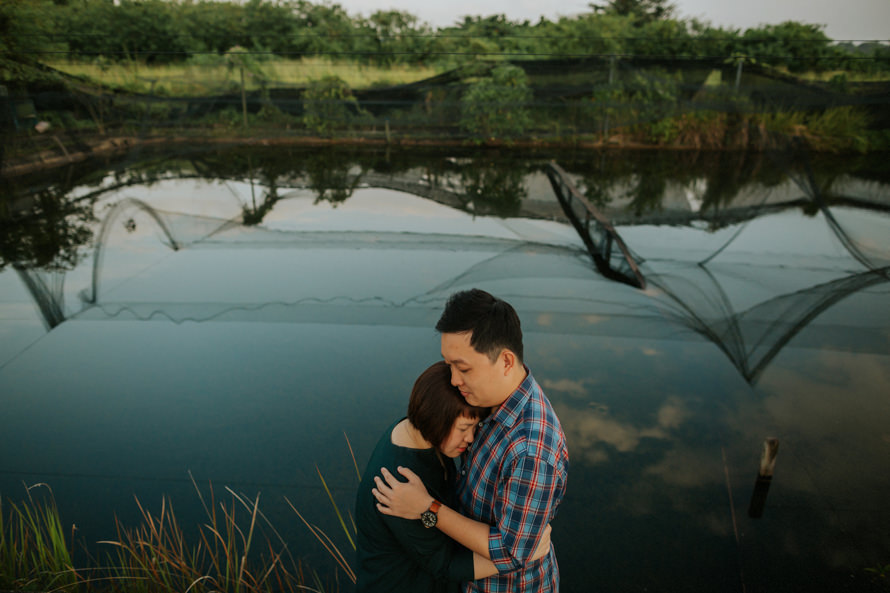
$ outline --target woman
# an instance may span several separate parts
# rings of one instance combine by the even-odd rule
[[[394,423],[382,435],[367,465],[356,497],[357,547],[358,570],[356,591],[363,593],[383,592],[432,593],[458,591],[458,583],[497,574],[494,565],[487,559],[465,548],[434,528],[425,528],[421,521],[402,519],[378,513],[372,490],[375,486],[373,478],[383,466],[392,470],[400,466],[411,468],[426,484],[430,494],[443,503],[453,503],[453,487],[457,468],[455,462],[472,442],[478,421],[488,415],[489,409],[470,406],[450,382],[451,374],[448,365],[440,361],[425,370],[415,382],[408,405],[408,416]],[[549,549],[549,536],[538,549],[541,555]]]

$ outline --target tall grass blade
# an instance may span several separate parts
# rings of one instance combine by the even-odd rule
[[[345,558],[339,549],[325,533],[318,527],[308,522],[287,497],[284,498],[287,503],[313,535],[331,556],[338,565],[347,575],[351,582],[355,583],[356,577],[354,572]]]
[[[355,549],[356,545],[339,509],[339,507],[334,499],[332,494],[322,474],[316,465],[316,469],[323,486],[326,492],[343,530],[347,537],[353,549]]]

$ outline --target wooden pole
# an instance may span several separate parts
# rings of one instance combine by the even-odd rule
[[[762,516],[767,496],[773,475],[779,447],[779,439],[770,437],[764,440],[762,450],[759,469],[748,510],[749,517],[754,518],[759,518]]]
[[[759,472],[759,477],[767,477],[771,478],[773,474],[777,457],[779,445],[779,440],[776,438],[766,438],[763,444]]]
[[[240,66],[241,91],[242,107],[244,127],[247,128],[248,126],[247,116],[246,99],[245,85],[244,72],[244,67]]]
[[[611,93],[612,85],[614,84],[616,61],[616,57],[613,53],[610,57],[608,87]],[[603,122],[603,140],[607,142],[609,130],[609,125],[608,104],[606,110]],[[612,99],[610,97],[607,101],[607,103]]]

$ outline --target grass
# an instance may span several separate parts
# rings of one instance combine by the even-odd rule
[[[103,61],[81,62],[60,61],[49,63],[52,67],[70,74],[85,77],[97,83],[136,92],[177,96],[197,96],[240,89],[240,71],[229,67],[221,56],[203,56],[201,60],[169,65],[152,65],[134,61],[113,63]],[[343,60],[332,60],[320,57],[311,57],[297,60],[275,58],[257,63],[263,78],[246,72],[245,85],[247,90],[259,89],[264,78],[266,85],[276,87],[301,86],[327,75],[339,76],[353,89],[409,83],[440,74],[445,68],[408,65],[378,66]]]
[[[204,511],[204,517],[197,529],[197,537],[187,538],[168,499],[162,499],[160,510],[153,512],[136,499],[142,519],[137,527],[127,527],[116,520],[116,538],[98,543],[111,548],[100,561],[84,567],[75,567],[72,562],[73,533],[67,538],[52,492],[44,501],[33,497],[31,491],[39,486],[49,488],[45,483],[29,487],[27,501],[4,508],[0,498],[0,589],[64,592],[107,591],[118,593],[207,593],[218,591],[237,593],[270,593],[323,592],[325,588],[319,575],[295,559],[287,543],[260,509],[260,494],[251,499],[226,487],[226,500],[217,500],[212,485],[205,494],[192,479]],[[310,523],[287,501],[300,519],[321,542],[354,583],[355,577],[347,558],[321,529]],[[319,476],[353,549],[355,543],[320,471]],[[351,521],[353,535],[356,527]]]
[[[0,498],[0,587],[19,590],[28,590],[36,586],[46,590],[67,588],[77,582],[77,574],[73,568],[69,543],[66,538],[53,496],[46,501],[37,501],[32,495],[32,490],[41,487],[50,488],[45,484],[37,484],[27,488],[28,500],[22,504],[9,504],[8,518]]]
[[[847,70],[828,70],[818,72],[812,71],[796,74],[800,78],[807,81],[824,82],[828,82],[839,76],[846,78],[850,82],[881,82],[890,80],[890,72],[881,72],[875,73],[851,71]],[[782,71],[791,74],[785,67]]]
[[[291,501],[285,498],[287,503],[313,535],[346,574],[352,583],[356,583],[356,575],[345,556],[328,535],[315,525],[308,522]],[[345,520],[321,472],[316,466],[318,474],[329,500],[343,530],[353,550],[356,549],[355,539],[357,528],[353,517],[347,512],[349,523]],[[346,436],[346,441],[349,448],[358,481],[361,482],[361,474],[349,439]]]

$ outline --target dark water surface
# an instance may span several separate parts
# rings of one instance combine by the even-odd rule
[[[114,534],[114,518],[135,526],[141,505],[158,511],[165,495],[186,528],[202,519],[201,503],[190,478],[222,500],[226,487],[254,498],[296,554],[331,574],[334,570],[286,503],[285,497],[347,547],[317,473],[321,471],[340,506],[349,509],[356,484],[347,437],[361,469],[381,431],[403,412],[416,375],[440,356],[434,325],[448,294],[477,286],[511,301],[523,319],[527,363],[550,397],[567,433],[571,461],[569,490],[552,531],[566,591],[882,591],[887,587],[870,569],[890,564],[890,175],[881,159],[643,153],[573,153],[559,154],[307,151],[259,148],[132,155],[125,162],[88,164],[7,184],[8,221],[0,277],[0,496],[20,501],[31,484],[49,484],[67,524],[95,554]],[[645,281],[644,289],[608,278],[595,263],[552,191],[543,167],[554,157],[572,181],[612,222]],[[780,441],[775,473],[768,488],[755,489],[764,438]]]

